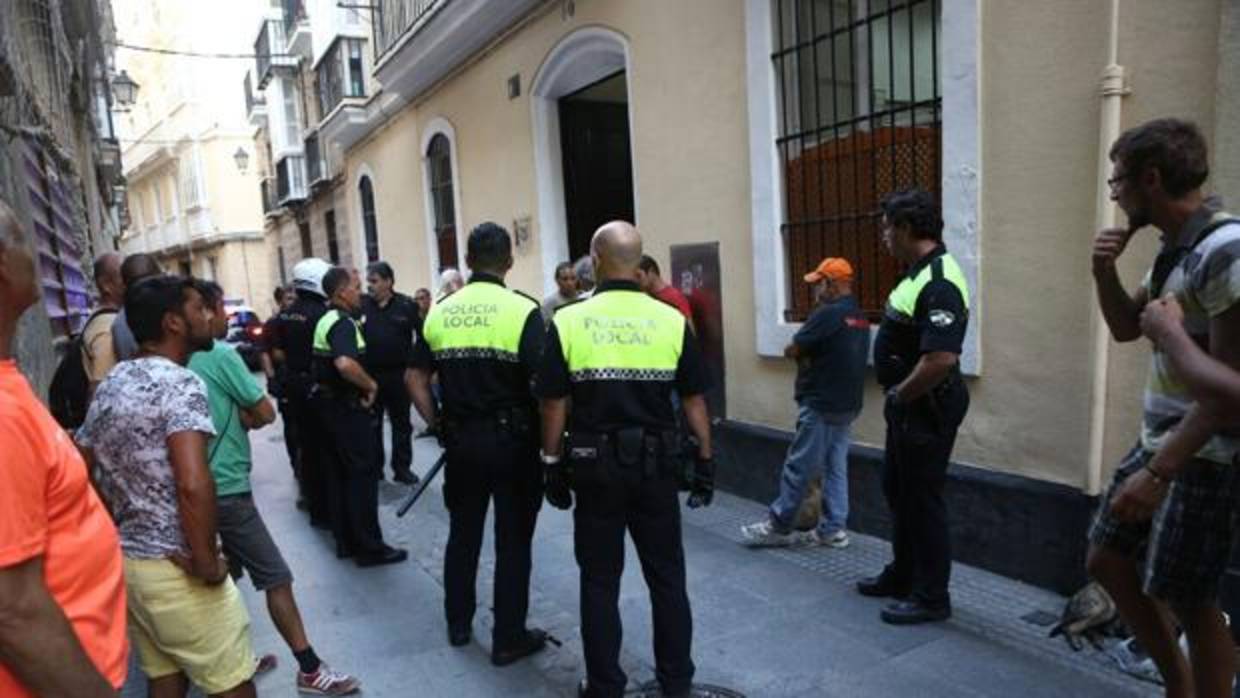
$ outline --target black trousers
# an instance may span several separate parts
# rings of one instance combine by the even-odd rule
[[[286,421],[293,424],[296,437],[296,465],[301,495],[306,500],[311,522],[317,526],[331,526],[331,511],[328,482],[328,470],[331,460],[331,442],[322,421],[322,416],[314,401],[308,397],[289,397],[286,407]]]
[[[488,507],[491,500],[495,502],[494,535],[496,560],[493,593],[494,622],[492,639],[494,649],[506,649],[521,640],[526,630],[531,566],[531,544],[542,499],[542,474],[533,432],[518,439],[491,422],[482,421],[456,426],[444,472],[444,496],[450,519],[450,531],[445,553],[444,581],[446,618],[450,627],[468,627],[472,622],[476,607],[476,577]]]
[[[411,401],[404,380],[404,368],[388,369],[376,369],[371,374],[377,382],[379,389],[374,409],[377,416],[375,431],[375,452],[381,475],[385,458],[383,442],[383,416],[386,411],[392,425],[391,467],[394,474],[409,472],[412,462],[412,444]]]
[[[299,443],[296,419],[288,398],[280,398],[277,403],[283,427],[283,436],[287,454],[294,474],[300,485],[301,477],[299,461]]]
[[[444,609],[450,627],[468,627],[473,620],[476,607],[477,563],[482,547],[482,534],[490,501],[495,499],[495,578],[494,589],[495,625],[492,631],[492,648],[506,648],[521,640],[526,631],[526,616],[529,609],[529,569],[532,557],[529,551],[542,502],[542,470],[533,433],[517,438],[488,420],[456,426],[448,451],[448,463],[444,468],[444,500],[449,516],[448,546],[444,554]]]
[[[691,659],[692,617],[687,593],[677,481],[670,475],[645,476],[639,468],[622,470],[608,465],[607,483],[578,483],[576,488],[575,529],[575,552],[580,571],[581,624],[589,691],[591,698],[621,697],[628,679],[619,662],[622,638],[622,626],[618,603],[625,553],[624,537],[626,529],[634,541],[652,603],[656,676],[665,695],[679,695],[688,692],[696,668]]]
[[[941,606],[950,604],[948,588],[951,564],[951,552],[948,516],[943,493],[948,465],[960,422],[968,406],[968,394],[961,385],[958,391],[942,395],[933,406],[927,397],[907,406],[887,406],[884,411],[887,424],[886,447],[883,471],[883,491],[893,518],[892,538],[893,560],[883,571],[883,576],[897,587],[909,590],[910,599],[932,606]]]
[[[373,414],[356,404],[320,396],[315,400],[322,425],[328,437],[325,484],[327,501],[331,514],[330,520],[339,551],[361,557],[381,553],[385,546],[378,519],[378,482],[380,474],[373,451]]]

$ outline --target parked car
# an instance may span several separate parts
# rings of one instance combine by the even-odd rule
[[[264,348],[263,343],[263,325],[257,313],[252,309],[243,305],[226,305],[226,310],[228,314],[228,330],[224,341],[234,347],[250,370],[257,371],[261,369],[261,362],[260,358]]]

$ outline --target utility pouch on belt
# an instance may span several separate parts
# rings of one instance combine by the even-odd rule
[[[645,458],[645,431],[639,427],[616,430],[616,458],[620,467],[627,470],[643,468]]]
[[[573,486],[605,486],[608,482],[607,467],[611,457],[612,442],[605,434],[573,432],[569,434],[566,442],[567,456],[573,471]]]

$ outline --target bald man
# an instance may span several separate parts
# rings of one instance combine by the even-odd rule
[[[136,253],[126,257],[119,268],[124,289],[142,280],[162,273],[161,267],[152,255],[145,253]],[[112,324],[112,334],[116,360],[125,360],[134,357],[140,348],[128,324],[123,306]]]
[[[695,668],[691,658],[692,619],[686,588],[678,489],[690,489],[689,507],[707,506],[712,499],[714,466],[705,394],[709,378],[693,334],[680,312],[642,292],[637,281],[642,252],[641,236],[631,224],[618,221],[601,227],[592,238],[591,255],[599,283],[590,299],[559,309],[550,325],[536,385],[543,418],[542,449],[547,501],[559,509],[569,509],[576,494],[575,547],[581,574],[581,623],[587,677],[579,686],[579,696],[610,698],[622,696],[628,679],[619,664],[622,630],[618,605],[626,529],[635,543],[652,602],[656,675],[664,696],[689,696]],[[677,425],[671,398],[674,390],[680,395],[687,423],[698,443],[693,465],[687,472],[679,457]],[[562,436],[567,425],[569,433],[566,445]]]
[[[93,271],[96,286],[99,292],[99,302],[83,329],[82,338],[82,360],[89,384],[89,394],[93,396],[93,392],[117,361],[112,332],[114,321],[123,304],[125,285],[121,276],[122,256],[114,251],[100,255],[94,262]]]

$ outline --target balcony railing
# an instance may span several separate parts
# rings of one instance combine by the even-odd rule
[[[265,106],[265,98],[262,92],[256,93],[253,88],[251,73],[247,72],[244,81],[244,90],[247,116],[252,114],[256,107],[261,107]]]
[[[279,206],[289,202],[304,200],[306,196],[306,184],[305,161],[303,156],[286,156],[277,163],[277,194],[276,201]]]
[[[281,5],[282,9],[284,37],[292,36],[296,29],[298,23],[307,19],[307,15],[305,7],[304,0],[282,0]],[[280,50],[284,49],[283,43]]]
[[[287,67],[295,68],[297,64],[297,57],[286,53],[284,28],[279,20],[270,19],[264,21],[255,44],[257,85],[260,90],[265,89],[273,74],[275,69]]]
[[[318,134],[313,134],[305,140],[305,153],[308,184],[313,186],[320,181],[328,178],[325,158],[321,148]]]
[[[316,69],[316,89],[318,96],[321,118],[326,118],[344,98],[365,97],[364,67],[363,60],[363,40],[354,38],[338,37],[333,43]]]
[[[449,0],[379,0],[376,20],[374,24],[375,50],[376,58],[384,54],[397,43],[403,35],[439,5]]]

